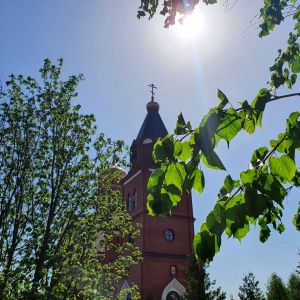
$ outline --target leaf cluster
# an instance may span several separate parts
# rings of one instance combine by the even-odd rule
[[[183,22],[184,18],[188,15],[192,13],[196,5],[199,4],[200,0],[190,0],[186,1],[176,0],[165,0],[160,2],[159,0],[141,0],[141,3],[137,12],[137,18],[139,19],[147,15],[149,19],[153,18],[153,17],[157,11],[159,4],[162,2],[160,14],[167,17],[164,22],[164,28],[169,28],[170,25],[174,25],[178,16],[179,22]],[[213,4],[217,3],[217,0],[202,0],[206,5]]]
[[[276,95],[277,88],[285,86],[291,88],[297,80],[297,75],[300,71],[298,67],[300,56],[298,40],[299,36],[298,32],[300,9],[293,6],[293,18],[295,22],[294,32],[289,35],[286,51],[279,51],[279,56],[275,59],[275,63],[271,68],[270,88],[262,88],[251,102],[246,101],[240,102],[240,108],[234,108],[224,93],[219,90],[217,95],[220,101],[219,105],[210,109],[197,128],[192,128],[190,123],[186,121],[181,113],[178,117],[174,133],[158,140],[154,147],[153,156],[154,160],[162,166],[151,175],[148,184],[148,209],[150,214],[163,216],[173,208],[180,201],[184,190],[191,192],[194,188],[200,195],[205,187],[204,167],[216,170],[227,170],[215,150],[222,139],[229,145],[239,132],[244,131],[252,135],[257,127],[262,128],[263,114],[267,106],[273,101],[278,101],[290,96],[299,96],[299,93],[280,96]],[[224,181],[224,185],[220,188],[214,209],[210,212],[194,239],[194,250],[197,258],[208,263],[220,249],[222,235],[225,234],[229,237],[237,238],[240,242],[250,230],[250,225],[259,226],[260,230],[259,240],[264,243],[270,235],[272,228],[281,233],[285,230],[282,221],[285,198],[293,187],[299,187],[299,169],[297,165],[296,154],[300,148],[300,111],[290,112],[287,119],[285,131],[278,134],[276,139],[271,140],[268,145],[262,146],[254,151],[249,163],[249,169],[241,172],[239,179],[233,179],[228,173]],[[275,25],[268,27],[268,33],[278,24],[282,21],[280,16],[274,17],[274,9],[281,12],[288,6],[287,1],[264,0],[264,9],[261,13],[262,19]],[[294,217],[293,223],[298,231],[300,228],[300,206]],[[294,5],[296,1],[289,1]]]

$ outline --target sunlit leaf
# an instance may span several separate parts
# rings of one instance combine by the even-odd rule
[[[198,169],[196,169],[195,172],[193,187],[194,190],[198,191],[199,195],[203,192],[205,186],[205,182],[204,175],[202,171]]]
[[[219,251],[221,243],[221,239],[215,235],[211,234],[208,230],[206,225],[204,222],[201,227],[200,232],[199,232],[195,235],[194,240],[193,246],[196,257],[204,262],[208,263],[213,260],[214,255]]]
[[[226,170],[225,166],[223,164],[216,153],[212,150],[210,152],[206,153],[206,155],[203,153],[201,157],[203,162],[206,167],[217,170]]]
[[[243,121],[239,114],[232,108],[231,108],[226,111],[225,115],[222,119],[222,123],[219,126],[216,131],[216,134],[224,139],[228,142],[230,142],[237,134],[242,128],[242,125]]]
[[[278,175],[278,176],[291,182],[295,174],[296,169],[296,165],[294,160],[292,160],[289,156],[285,155],[283,155],[279,158],[273,157],[270,158],[270,169],[273,174]]]
[[[181,152],[179,157],[181,161],[186,162],[186,160],[190,158],[191,154],[190,144],[189,141],[184,141],[186,142],[181,143]]]

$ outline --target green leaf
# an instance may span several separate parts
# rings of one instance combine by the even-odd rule
[[[180,155],[179,158],[181,161],[185,162],[190,158],[191,154],[190,144],[189,141],[184,141],[186,142],[181,143],[182,150]]]
[[[174,133],[177,135],[181,135],[186,133],[186,128],[185,130],[186,123],[183,117],[182,113],[181,112],[178,116],[176,124],[176,128],[174,129]]]
[[[214,215],[218,223],[222,223],[226,221],[225,218],[225,209],[223,205],[221,205],[218,201],[215,206],[213,210]]]
[[[295,174],[296,169],[296,165],[294,160],[292,160],[289,156],[285,155],[283,155],[279,158],[271,157],[270,160],[270,169],[273,174],[278,176],[290,182],[291,182]]]
[[[170,195],[166,193],[161,193],[163,194],[149,194],[147,198],[147,207],[148,211],[151,216],[162,216],[164,217],[166,213],[170,211],[173,206],[173,203],[171,199],[170,200]]]
[[[283,225],[282,223],[278,225],[277,231],[281,234],[283,231],[284,233],[285,228],[284,223]]]
[[[265,108],[266,103],[271,99],[271,94],[269,90],[265,88],[264,88],[262,89],[261,89],[254,100],[252,101],[251,106],[253,108],[254,108],[260,112],[263,112]]]
[[[149,178],[147,188],[149,193],[153,193],[156,192],[161,189],[162,184],[164,179],[165,171],[160,168],[152,172],[152,173]]]
[[[155,144],[154,146],[153,153],[153,158],[155,162],[163,162],[167,159],[167,155],[164,149],[161,138],[159,138]]]
[[[251,159],[251,163],[253,167],[257,167],[261,165],[261,163],[265,158],[267,155],[269,151],[267,147],[264,146],[260,148],[254,151],[254,152]]]
[[[225,221],[224,223],[218,222],[218,221],[214,212],[215,211],[213,211],[209,213],[206,219],[206,224],[209,231],[209,232],[218,236],[221,236],[224,231],[224,230],[226,226]]]
[[[241,180],[241,181],[243,184],[244,185],[248,184],[252,184],[254,180],[256,180],[258,178],[257,171],[254,169],[250,170],[245,171],[247,172],[241,172],[240,176]]]
[[[226,220],[226,224],[233,234],[235,237],[235,234],[239,228],[244,228],[246,220],[246,207],[244,202],[244,198],[240,194],[231,198],[228,202],[226,206],[225,213]]]
[[[259,177],[257,181],[256,179],[253,183],[253,186],[258,189],[261,193],[269,196],[275,201],[282,207],[283,207],[282,202],[285,197],[287,193],[284,188],[276,178],[276,177],[270,174],[259,173]]]
[[[236,228],[234,231],[233,236],[236,238],[241,242],[242,238],[244,238],[250,230],[248,221],[245,218],[244,222],[244,226],[240,228],[241,227]],[[234,225],[231,227],[235,227],[235,223]]]
[[[202,119],[200,126],[195,129],[194,134],[194,140],[196,144],[200,149],[202,152],[206,154],[215,148],[215,134],[216,130],[220,124],[221,121],[216,109],[211,109],[207,115]]]
[[[172,184],[181,190],[182,188],[183,183],[185,179],[186,173],[186,171],[183,163],[174,163],[169,165],[167,171],[166,169],[165,177],[166,185],[170,185]]]
[[[255,121],[253,119],[247,118],[246,118],[244,122],[244,127],[245,131],[249,133],[250,135],[254,133],[255,129]]]
[[[216,151],[211,150],[210,152],[206,153],[206,155],[205,156],[203,152],[201,158],[205,166],[212,169],[219,170],[226,170],[226,169],[216,153],[214,152]]]
[[[244,190],[245,207],[247,216],[257,219],[264,211],[267,207],[268,202],[268,198],[264,195],[260,194],[258,194],[256,189],[249,187],[251,186],[246,186]]]
[[[180,156],[182,152],[182,145],[181,141],[177,140],[174,142],[174,156],[176,157],[180,157]]]
[[[292,66],[292,72],[297,73],[299,73],[300,71],[300,59],[298,59],[295,61],[294,62]]]
[[[259,238],[262,243],[266,242],[268,239],[270,235],[270,231],[271,232],[269,228],[267,227],[269,226],[263,226],[265,227],[261,227],[260,231],[260,235]]]
[[[199,232],[195,235],[193,245],[195,254],[198,260],[200,259],[202,261],[206,263],[208,263],[213,260],[214,255],[219,251],[221,243],[221,238],[217,236],[210,233],[208,229],[206,224],[204,222],[201,227],[200,232]]]
[[[204,175],[202,171],[198,169],[196,169],[195,172],[193,187],[194,190],[198,191],[199,195],[202,194],[203,191],[205,186],[205,180]]]
[[[168,184],[170,185],[164,185],[164,186],[161,191],[162,194],[168,194],[169,198],[172,202],[173,206],[176,206],[179,201],[181,200],[182,194],[182,188],[178,188],[177,186],[173,184]]]
[[[222,198],[226,196],[229,197],[231,192],[237,187],[240,185],[240,181],[238,180],[233,180],[230,175],[227,175],[224,181],[224,185],[223,186],[220,190],[217,197]]]
[[[169,160],[170,161],[174,161],[174,140],[172,135],[170,134],[168,134],[162,141],[162,146],[164,151],[166,155]]]
[[[216,134],[224,139],[228,142],[230,142],[237,134],[242,128],[242,125],[243,121],[239,114],[232,108],[231,108],[226,111],[221,123],[217,129]]]
[[[294,85],[296,83],[297,79],[297,74],[292,74],[291,77],[291,84]]]
[[[230,175],[227,175],[224,181],[224,187],[229,194],[234,188],[234,182],[231,177]]]
[[[300,207],[299,205],[297,213],[294,215],[293,221],[292,221],[298,231],[300,231]]]
[[[227,98],[223,92],[218,89],[218,95],[217,93],[219,100],[220,98],[221,103],[218,106],[219,109],[224,109],[224,108],[229,102]]]
[[[219,99],[220,99],[221,102],[226,101],[227,104],[228,102],[228,100],[226,96],[222,91],[218,89],[218,94],[217,94]]]

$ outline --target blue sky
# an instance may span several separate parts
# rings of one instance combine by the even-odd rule
[[[1,0],[0,5],[0,78],[3,85],[10,73],[36,76],[46,57],[54,61],[59,58],[64,58],[63,77],[80,73],[85,75],[86,80],[80,84],[78,101],[82,106],[82,112],[95,114],[99,131],[114,139],[123,139],[129,145],[136,136],[146,114],[146,105],[151,96],[148,84],[153,83],[157,86],[155,98],[160,104],[160,114],[169,132],[175,127],[176,117],[181,112],[195,127],[200,121],[202,116],[219,101],[216,95],[218,87],[224,92],[236,108],[238,101],[252,100],[260,88],[266,87],[270,76],[269,71],[279,48],[284,48],[287,34],[291,29],[288,20],[269,37],[262,39],[257,37],[258,31],[251,32],[255,28],[250,22],[259,11],[261,0],[241,0],[227,13],[221,0],[219,5],[207,6],[201,3],[197,10],[202,20],[201,30],[194,38],[186,38],[175,28],[163,29],[164,18],[158,14],[150,21],[146,18],[138,20],[135,14],[140,0],[120,1],[98,0],[47,0],[39,1]],[[298,190],[287,197],[284,221],[287,230],[281,235],[273,232],[268,242],[262,245],[258,239],[258,230],[254,230],[241,242],[224,237],[221,252],[216,256],[209,269],[211,276],[227,292],[228,300],[231,293],[237,300],[238,286],[242,284],[242,275],[251,270],[260,282],[260,287],[265,291],[265,283],[272,272],[277,272],[285,281],[298,263],[299,232],[295,230],[291,222],[299,201]],[[218,151],[232,177],[238,177],[240,171],[246,170],[253,150],[260,146],[265,145],[283,129],[289,113],[300,108],[296,98],[277,101],[267,106],[263,128],[250,137],[242,132],[232,143],[229,150],[225,144],[220,144]],[[212,208],[226,173],[207,171],[206,190],[201,197],[194,195],[195,230],[197,231],[205,217]],[[299,82],[291,92],[298,92]],[[278,95],[288,92],[282,89]]]

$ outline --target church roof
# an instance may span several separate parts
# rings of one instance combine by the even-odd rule
[[[139,140],[143,139],[145,137],[155,137],[153,138],[163,137],[167,135],[168,133],[166,128],[159,114],[159,105],[156,101],[152,101],[148,103],[146,107],[148,112],[143,123],[139,132],[136,139]]]

